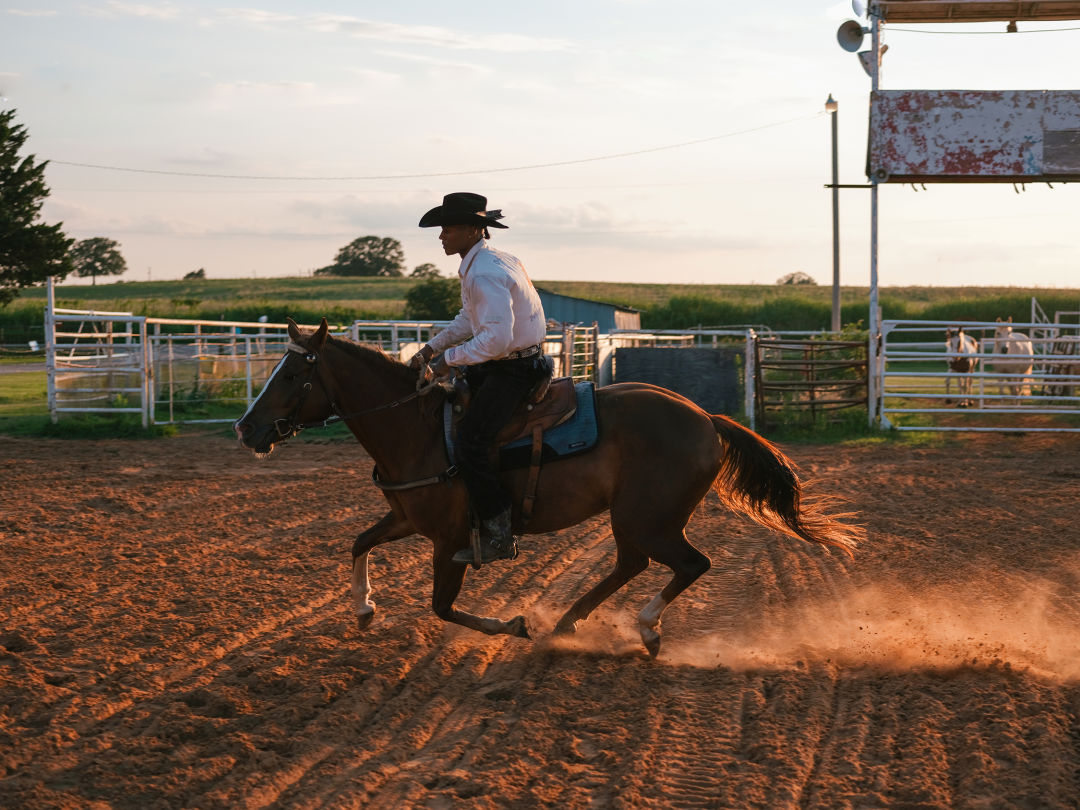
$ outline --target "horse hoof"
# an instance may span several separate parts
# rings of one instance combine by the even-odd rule
[[[566,622],[560,621],[553,630],[553,634],[557,636],[568,635],[576,634],[576,627],[577,623],[574,621]]]
[[[371,611],[357,614],[357,628],[362,631],[367,629],[372,624],[375,614],[374,610]]]
[[[530,639],[531,637],[529,634],[524,616],[517,616],[508,623],[511,635],[521,638]]]
[[[651,658],[654,659],[658,656],[660,650],[661,640],[660,634],[651,629],[643,629],[641,633],[642,640]]]

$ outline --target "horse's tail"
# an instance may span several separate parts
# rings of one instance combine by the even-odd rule
[[[806,502],[802,500],[803,488],[793,464],[778,447],[747,428],[723,415],[711,415],[712,422],[726,450],[720,471],[712,486],[722,502],[734,511],[745,514],[770,529],[811,542],[839,548],[852,556],[858,541],[865,538],[865,528],[841,521],[855,516],[851,512],[825,513],[838,502],[833,498],[819,498]]]

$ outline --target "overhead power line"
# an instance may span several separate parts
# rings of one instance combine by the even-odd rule
[[[632,151],[560,161],[507,167],[475,169],[462,171],[408,174],[352,176],[293,176],[271,175],[244,175],[135,168],[51,159],[53,164],[98,170],[142,174],[238,180],[311,181],[350,181],[420,179],[481,174],[490,174],[558,167],[619,159],[686,147],[747,134],[796,122],[820,117],[826,113],[818,112],[812,115],[807,115],[698,139]]]

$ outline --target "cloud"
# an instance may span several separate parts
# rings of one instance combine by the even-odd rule
[[[293,23],[299,18],[294,15],[257,9],[245,8],[237,9],[223,9],[219,14],[226,19],[247,23],[268,25],[278,23]]]
[[[492,71],[488,66],[457,60],[450,60],[434,57],[424,54],[415,54],[402,51],[384,50],[374,52],[380,56],[421,64],[428,67],[433,75],[455,75],[470,74],[479,78],[491,75]]]
[[[359,88],[353,87],[336,89],[325,87],[313,82],[290,80],[260,82],[243,80],[215,84],[210,92],[214,105],[230,110],[239,102],[287,105],[291,108],[306,107],[325,107],[351,105],[357,102]]]
[[[180,18],[181,10],[176,6],[168,2],[153,5],[145,4],[119,2],[119,0],[110,0],[104,8],[95,9],[96,13],[106,16],[130,16],[160,20],[174,20]]]
[[[6,9],[6,13],[17,16],[30,17],[50,17],[57,16],[59,12],[55,10],[45,10],[41,9],[37,10],[29,10],[9,8],[10,9]]]
[[[386,43],[431,46],[450,49],[508,53],[565,51],[571,47],[568,40],[511,33],[477,33],[455,30],[437,26],[398,24],[365,19],[347,15],[315,14],[300,17],[257,9],[224,9],[220,14],[223,19],[259,25],[298,25],[312,32],[343,35]]]

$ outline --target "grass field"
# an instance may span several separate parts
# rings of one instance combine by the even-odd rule
[[[316,278],[235,279],[113,283],[96,285],[62,284],[56,291],[58,307],[130,312],[138,315],[209,320],[256,320],[263,315],[277,323],[288,315],[302,322],[316,322],[324,316],[333,323],[346,324],[355,319],[404,318],[406,292],[418,282],[405,278]],[[608,302],[641,310],[644,328],[678,328],[740,324],[764,324],[775,330],[827,329],[831,310],[831,288],[824,286],[732,285],[680,285],[536,280],[538,286],[563,295]],[[884,287],[879,295],[884,317],[968,321],[1011,317],[1021,323],[1029,320],[1033,295],[1047,312],[1080,310],[1080,290],[1041,289],[1012,287]],[[41,336],[46,291],[38,288],[27,290],[7,308],[0,310],[0,344],[21,342]],[[865,287],[845,287],[841,289],[842,323],[853,324],[867,319],[869,290]]]
[[[22,416],[39,413],[47,396],[45,371],[7,371],[0,375],[0,417]]]
[[[264,315],[272,322],[282,322],[288,315],[302,323],[316,323],[321,316],[338,325],[357,319],[391,319],[404,317],[406,293],[418,282],[404,278],[307,278],[192,280],[87,284],[64,284],[56,288],[57,305],[63,308],[129,312],[138,315],[186,319],[255,321]],[[825,329],[830,319],[831,288],[823,286],[732,285],[680,285],[536,280],[538,286],[563,295],[608,302],[641,310],[644,328],[668,328],[760,324],[778,331]],[[885,287],[879,293],[884,317],[964,321],[1012,317],[1021,323],[1029,320],[1033,296],[1052,317],[1055,310],[1080,311],[1080,290],[991,287]],[[43,342],[44,288],[29,289],[0,312],[0,344],[12,347],[0,354],[0,363],[9,369],[15,364],[43,360],[25,353],[28,340]],[[47,417],[44,371],[0,374],[0,433],[30,429]],[[866,321],[869,290],[865,287],[842,288],[843,322],[857,328]],[[840,425],[841,433],[852,432]]]

